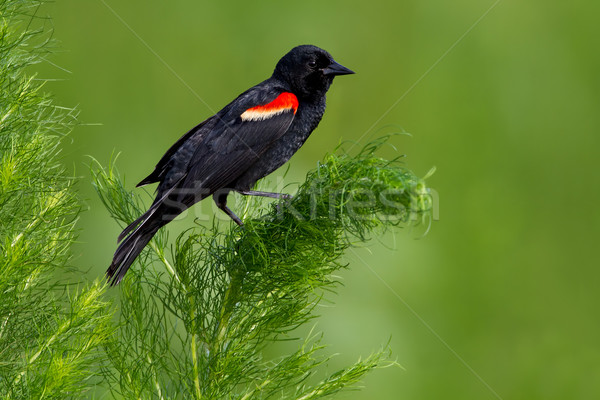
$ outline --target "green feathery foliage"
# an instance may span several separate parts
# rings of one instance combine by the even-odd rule
[[[70,246],[74,241],[74,224],[80,208],[73,186],[73,179],[67,175],[58,157],[60,140],[71,128],[75,120],[75,111],[54,105],[48,95],[42,93],[43,82],[26,73],[25,69],[39,62],[48,50],[48,35],[43,28],[31,28],[36,24],[35,13],[40,1],[0,0],[0,379],[0,394],[6,399],[25,399],[40,398],[55,399],[76,398],[88,389],[93,367],[102,353],[102,345],[111,331],[110,314],[101,298],[102,290],[97,284],[83,290],[71,289],[52,278],[66,272]]]
[[[178,236],[168,252],[168,232],[162,228],[121,283],[122,292],[120,329],[107,351],[112,366],[105,371],[111,389],[125,398],[192,399],[268,399],[273,398],[316,399],[331,395],[357,382],[369,370],[389,364],[385,349],[329,376],[319,375],[319,367],[329,359],[321,353],[320,335],[312,334],[300,343],[296,352],[274,359],[265,359],[261,351],[274,340],[289,339],[289,332],[313,318],[315,307],[325,294],[336,287],[337,281],[333,274],[346,266],[341,260],[344,250],[356,242],[366,241],[373,231],[399,225],[405,226],[423,221],[431,208],[431,198],[424,183],[397,161],[388,161],[373,155],[385,138],[366,147],[357,155],[329,155],[307,178],[293,198],[273,203],[265,210],[265,199],[249,198],[247,210],[256,210],[253,216],[244,218],[245,225],[222,233],[216,228],[195,227]],[[140,197],[126,190],[113,165],[106,170],[99,165],[92,169],[98,194],[113,217],[123,226],[141,214],[143,209]],[[149,265],[160,265],[156,270]]]

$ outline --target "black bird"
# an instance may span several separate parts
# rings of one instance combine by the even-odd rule
[[[217,113],[192,129],[179,139],[162,157],[151,174],[140,182],[137,187],[159,181],[156,198],[148,211],[124,229],[118,238],[121,242],[106,273],[111,286],[118,284],[138,255],[160,228],[197,202],[211,195],[218,206],[238,224],[243,223],[226,205],[228,192],[235,191],[242,194],[279,198],[287,195],[275,193],[251,191],[255,183],[281,166],[300,148],[320,122],[326,108],[326,93],[336,75],[354,74],[354,72],[336,62],[328,52],[313,45],[302,45],[294,48],[278,62],[271,77],[244,92]]]

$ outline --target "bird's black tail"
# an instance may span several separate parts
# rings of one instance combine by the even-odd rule
[[[106,273],[107,278],[111,286],[117,285],[122,279],[129,268],[143,249],[157,232],[165,223],[153,217],[152,208],[139,219],[135,221],[124,230],[123,233],[129,232],[139,224],[137,228],[123,240],[115,252],[113,260]]]

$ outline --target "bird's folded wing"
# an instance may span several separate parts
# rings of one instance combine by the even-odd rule
[[[168,172],[171,163],[171,159],[175,154],[183,145],[188,144],[189,146],[191,140],[194,146],[199,146],[205,137],[207,132],[209,132],[212,118],[210,118],[197,125],[180,138],[169,148],[156,165],[152,173],[137,184],[136,187],[140,187],[149,184],[161,181]]]
[[[201,146],[196,149],[188,168],[186,177],[182,183],[182,187],[204,188],[212,191],[223,188],[232,183],[249,169],[267,149],[288,130],[294,118],[299,103],[293,94],[285,92],[267,99],[263,104],[233,109],[219,121]]]

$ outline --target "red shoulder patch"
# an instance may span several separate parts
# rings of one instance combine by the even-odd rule
[[[252,121],[263,120],[282,113],[291,109],[295,114],[299,105],[297,97],[293,93],[287,92],[283,92],[274,100],[266,104],[250,108],[240,115],[243,121]]]

